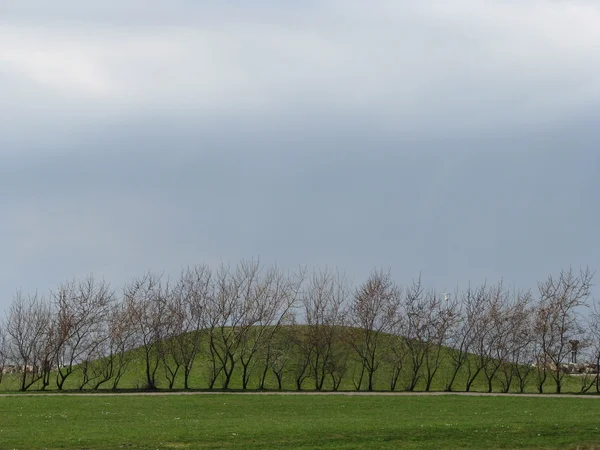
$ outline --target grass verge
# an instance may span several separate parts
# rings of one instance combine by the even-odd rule
[[[120,448],[459,448],[568,448],[600,446],[600,400],[580,398],[428,396],[357,397],[338,395],[317,396],[230,395],[150,396],[24,396],[0,398],[0,447],[24,449],[51,448],[107,449]]]

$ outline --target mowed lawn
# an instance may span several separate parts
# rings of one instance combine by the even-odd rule
[[[600,398],[476,397],[454,395],[432,396],[377,396],[216,394],[212,395],[109,396],[17,396],[0,398],[0,448],[75,448],[79,449],[152,448],[567,448],[600,446]]]

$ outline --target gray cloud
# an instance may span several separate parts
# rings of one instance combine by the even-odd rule
[[[403,283],[420,273],[438,289],[450,289],[456,284],[502,278],[528,288],[539,278],[568,264],[598,266],[595,198],[600,187],[597,177],[600,64],[595,56],[599,40],[600,8],[593,3],[532,1],[499,3],[490,1],[414,2],[318,2],[293,7],[264,2],[250,8],[194,2],[105,2],[92,5],[62,0],[49,7],[42,2],[12,2],[0,28],[1,117],[0,130],[0,192],[1,220],[0,304],[6,305],[15,287],[48,289],[66,278],[96,272],[119,284],[148,268],[176,273],[182,265],[258,256],[285,266],[337,264],[358,281],[374,266],[389,266]]]
[[[236,13],[210,4],[192,6],[187,2],[168,6],[162,1],[142,9],[138,2],[124,2],[128,26],[113,25],[105,16],[123,17],[111,2],[91,8],[58,3],[52,20],[23,24],[17,20],[24,12],[12,14],[16,23],[3,26],[0,49],[7,75],[20,85],[27,79],[30,86],[45,88],[54,105],[67,111],[84,110],[83,118],[95,120],[99,117],[138,114],[141,109],[183,112],[203,118],[242,116],[269,118],[299,111],[319,111],[323,115],[357,115],[370,117],[382,127],[424,133],[432,122],[443,132],[510,129],[516,126],[542,126],[549,121],[561,120],[599,100],[600,84],[595,75],[600,69],[595,53],[600,36],[593,25],[600,16],[600,8],[590,3],[540,2],[501,3],[462,0],[454,2],[383,2],[367,8],[360,2],[327,2],[298,11],[279,7],[268,13],[261,7]],[[180,17],[180,22],[151,26],[144,24],[148,15]],[[86,21],[64,23],[56,18],[62,13],[81,15]],[[39,101],[37,94],[20,106],[26,114]]]

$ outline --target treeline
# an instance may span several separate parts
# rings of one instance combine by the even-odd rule
[[[164,378],[171,389],[181,379],[186,390],[200,360],[208,388],[230,388],[234,375],[242,388],[266,388],[268,376],[275,380],[280,390],[291,379],[297,389],[338,389],[343,380],[358,390],[374,390],[376,377],[391,390],[433,389],[434,384],[448,390],[471,390],[476,379],[484,379],[489,392],[496,385],[506,392],[534,384],[541,394],[549,384],[561,393],[574,340],[579,350],[596,369],[600,361],[600,316],[589,301],[593,273],[588,269],[578,271],[566,270],[539,283],[536,292],[513,292],[500,284],[475,286],[448,294],[428,290],[419,277],[403,289],[387,271],[376,270],[360,286],[352,288],[342,274],[331,270],[286,272],[276,267],[267,267],[256,261],[243,261],[234,267],[223,265],[215,269],[203,265],[185,269],[176,280],[150,272],[133,280],[118,292],[92,276],[62,284],[48,296],[17,292],[0,326],[0,373],[18,377],[20,389],[55,387],[62,391],[68,378],[75,380],[79,389],[117,388],[131,363],[143,366],[144,388],[155,389]],[[588,370],[580,376],[581,390],[599,389],[598,370]]]

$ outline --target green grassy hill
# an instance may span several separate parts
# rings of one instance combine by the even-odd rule
[[[342,377],[337,390],[344,391],[356,391],[362,367],[360,360],[348,342],[348,335],[352,339],[358,339],[350,329],[339,329],[345,335],[345,342],[336,342],[332,350],[345,361],[337,375]],[[377,355],[381,362],[374,375],[374,390],[389,392],[393,370],[386,357],[392,353],[392,346],[398,345],[400,338],[388,335],[381,335]],[[210,351],[207,335],[202,335],[200,351],[195,359],[189,382],[190,388],[200,390],[209,389],[210,367]],[[144,353],[142,347],[130,352],[131,361],[118,384],[118,389],[144,389],[146,385]],[[279,352],[278,357],[285,359],[285,367],[282,373],[282,390],[297,390],[296,378],[303,356],[297,345],[284,345],[285,354]],[[453,371],[448,348],[441,348],[439,368],[434,376],[430,387],[430,391],[444,391]],[[249,367],[250,373],[248,390],[259,389],[260,379],[265,369],[265,352],[261,350]],[[404,391],[410,383],[414,367],[410,357],[406,357],[395,387],[394,391]],[[279,342],[290,344],[291,335],[305,339],[306,327],[295,326],[279,329],[276,337]],[[82,377],[82,368],[78,366],[63,386],[65,390],[78,390]],[[5,374],[0,385],[2,391],[18,391],[18,376],[13,374]],[[229,386],[230,390],[242,389],[242,366],[238,361],[234,368]],[[566,376],[563,392],[577,393],[581,391],[581,378]],[[458,373],[452,391],[464,391],[467,383],[467,370],[464,366]],[[157,371],[157,388],[162,389],[169,389],[164,363],[160,362]],[[487,392],[487,381],[482,371],[475,379],[470,390],[477,392]],[[266,375],[264,389],[275,390],[279,389],[277,377],[269,368]],[[535,372],[533,369],[524,392],[533,393],[537,391]],[[302,390],[315,390],[315,377],[308,375],[301,384]],[[181,369],[175,380],[173,389],[183,389],[183,373]],[[422,391],[426,389],[425,377],[420,375],[414,391]],[[333,390],[332,376],[326,376],[322,390]],[[499,377],[493,381],[493,392],[504,391]],[[544,392],[554,392],[553,382],[549,377],[544,386]],[[221,389],[224,379],[222,373],[214,382],[214,389]],[[47,390],[57,389],[53,375]],[[516,380],[514,380],[509,392],[519,392]],[[109,381],[101,386],[100,390],[109,390],[113,384]],[[477,356],[469,355],[469,362],[473,363]],[[30,390],[38,389],[42,386],[38,382]],[[366,390],[367,386],[364,380],[360,390]],[[90,390],[90,384],[84,390]],[[426,369],[422,366],[423,375]],[[502,373],[503,367],[498,373]]]

